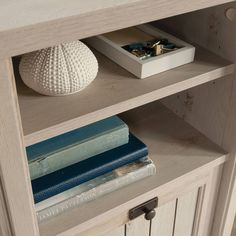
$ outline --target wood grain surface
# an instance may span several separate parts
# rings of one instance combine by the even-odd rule
[[[129,126],[131,131],[141,139],[149,147],[149,156],[154,162],[157,168],[157,172],[155,176],[150,177],[114,192],[96,200],[83,205],[40,225],[40,231],[43,236],[59,234],[63,236],[77,234],[94,227],[98,224],[103,224],[111,219],[116,218],[120,220],[120,223],[125,223],[127,219],[127,213],[129,209],[158,195],[160,206],[168,201],[175,199],[177,194],[182,194],[188,190],[188,186],[192,188],[201,186],[205,183],[200,180],[215,167],[223,163],[226,159],[224,152],[194,129],[163,106],[156,102],[125,113],[121,117]],[[78,214],[83,211],[86,214]],[[199,183],[193,184],[197,181]],[[92,211],[87,209],[93,209]]]
[[[167,1],[163,0],[96,0],[74,0],[70,1],[62,0],[24,0],[20,1],[14,0],[9,1],[3,0],[0,3],[0,57],[3,58],[9,57],[51,46],[64,42],[88,37],[119,29],[152,21],[216,5],[230,2],[230,0],[213,0],[209,1],[201,0],[171,0]]]
[[[225,75],[233,73],[234,67],[231,63],[201,48],[197,48],[197,54],[194,62],[142,80],[138,79],[134,76],[116,64],[100,54],[96,53],[99,64],[99,72],[97,78],[84,90],[74,95],[62,97],[49,97],[38,94],[25,86],[22,82],[16,69],[17,88],[26,146],[80,127],[99,120],[139,106],[201,84],[220,78]],[[16,63],[15,68],[18,68]]]

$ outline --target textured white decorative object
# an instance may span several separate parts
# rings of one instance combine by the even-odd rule
[[[83,89],[95,79],[98,71],[98,66],[97,59],[89,48],[83,43],[79,41],[74,41],[69,43],[64,43],[57,46],[44,49],[23,55],[20,63],[19,70],[22,79],[26,85],[41,94],[53,96],[61,96],[75,93]]]

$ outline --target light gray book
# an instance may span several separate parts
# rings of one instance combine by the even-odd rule
[[[125,144],[128,143],[129,137],[129,131],[128,127],[121,119],[116,116],[111,117],[83,127],[44,141],[30,146],[26,148],[30,172],[31,180],[35,179],[74,164],[78,162],[112,149]]]
[[[79,206],[84,203],[97,199],[97,198],[130,184],[147,177],[156,174],[156,169],[154,163],[148,158],[143,160],[143,159],[130,164],[126,165],[106,174],[63,192],[45,200],[40,202],[35,205],[37,217],[39,222],[41,222],[60,214],[71,209]]]

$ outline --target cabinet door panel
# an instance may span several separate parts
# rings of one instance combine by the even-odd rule
[[[100,236],[125,236],[125,226],[121,226],[105,234],[104,234]]]
[[[174,236],[191,236],[192,234],[193,224],[194,222],[195,212],[197,201],[198,193],[198,189],[195,189],[195,190],[182,196],[178,198],[177,202],[177,206],[175,224]]]
[[[150,221],[147,221],[144,217],[144,215],[141,216],[133,220],[128,223],[127,222],[126,229],[126,236],[149,236],[150,228]]]
[[[151,236],[171,236],[173,235],[173,231],[175,216],[176,200],[174,200],[158,208],[157,209],[157,214],[153,220],[152,219],[151,228]]]

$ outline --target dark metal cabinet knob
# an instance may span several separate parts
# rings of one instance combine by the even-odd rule
[[[150,211],[145,214],[145,219],[147,220],[151,220],[155,217],[156,213],[155,209],[154,209]]]

